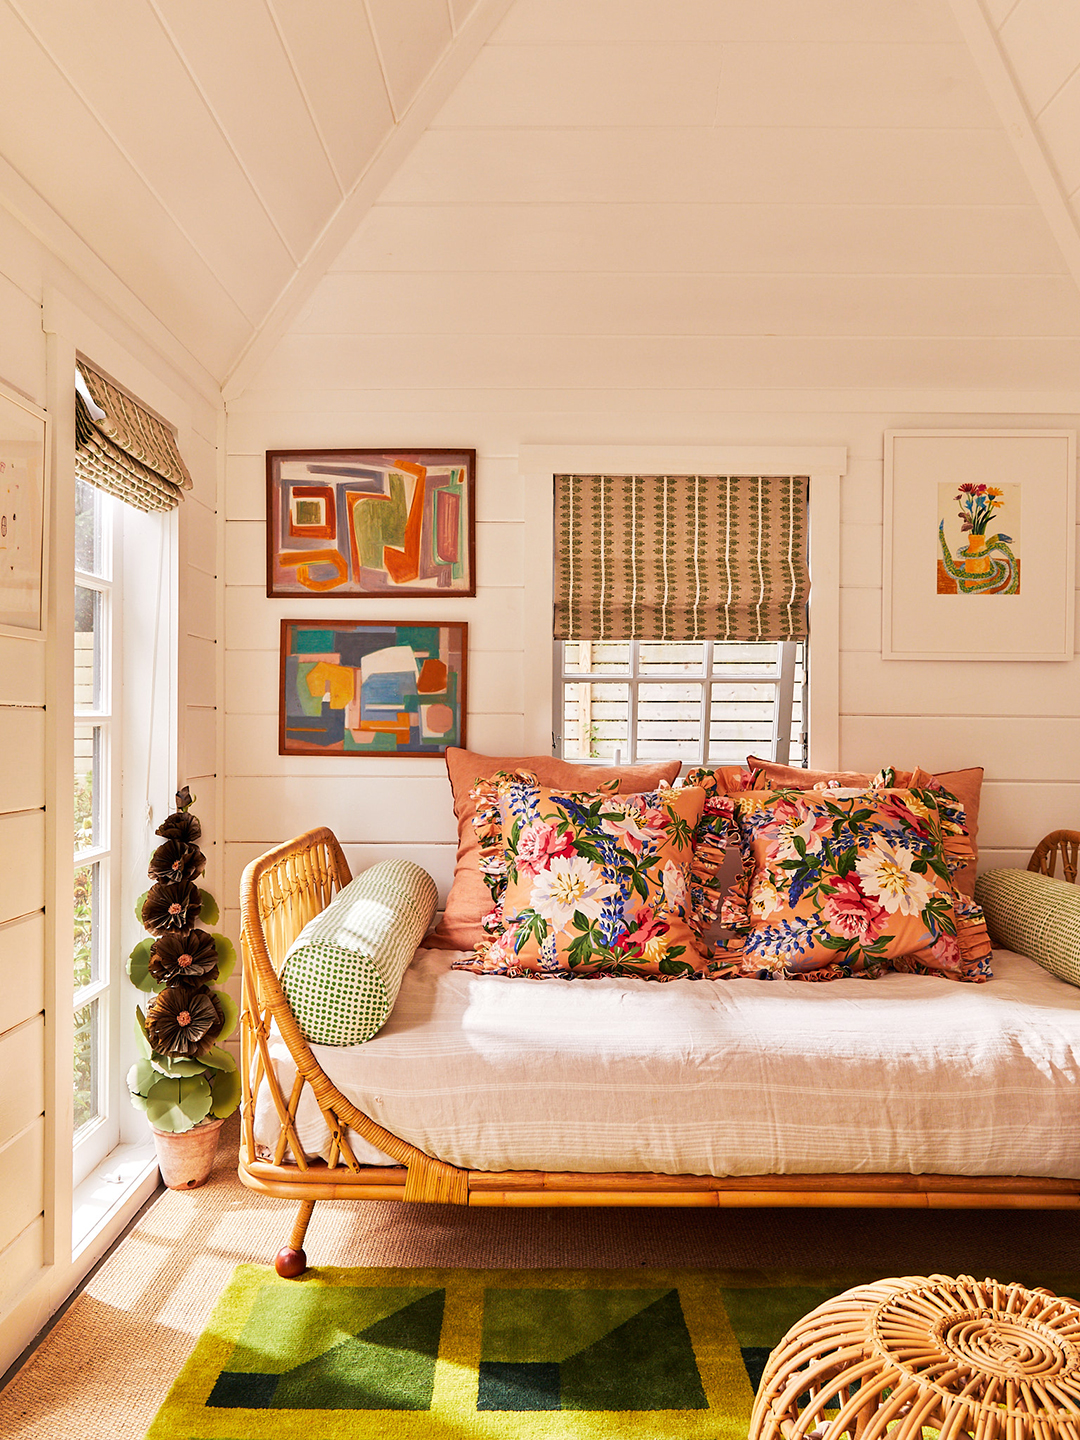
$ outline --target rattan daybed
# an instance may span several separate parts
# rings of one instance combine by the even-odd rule
[[[298,1027],[278,979],[277,968],[299,932],[352,877],[338,840],[329,829],[318,827],[252,861],[243,874],[241,897],[243,996],[241,1025],[243,1100],[239,1177],[246,1186],[263,1193],[301,1202],[288,1244],[277,1256],[278,1273],[293,1277],[306,1267],[303,1240],[316,1200],[396,1200],[491,1206],[860,1207],[951,1208],[1080,1208],[1080,1180],[1041,1177],[932,1174],[769,1174],[728,1176],[522,1170],[497,1172],[460,1168],[433,1157],[389,1132],[350,1102],[330,1081]],[[296,1118],[301,1095],[310,1087],[327,1128],[326,1160],[308,1158],[298,1140]],[[256,1143],[255,1114],[259,1090],[268,1091],[281,1126],[271,1153]],[[296,1080],[286,1094],[270,1057],[272,1026],[284,1042],[295,1066]],[[360,1164],[347,1137],[350,1130],[399,1163],[393,1166]]]

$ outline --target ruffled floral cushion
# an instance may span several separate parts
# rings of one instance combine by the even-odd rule
[[[699,788],[662,789],[644,794],[616,794],[605,788],[590,792],[566,792],[540,786],[529,772],[499,775],[476,788],[480,865],[497,904],[484,923],[493,936],[477,945],[476,958],[455,962],[456,967],[483,973],[571,978],[600,975],[637,976],[661,981],[707,973],[709,966],[691,927],[691,873],[694,833],[702,815],[705,793]]]
[[[733,833],[743,853],[743,874],[722,905],[721,920],[736,935],[723,949],[744,977],[825,980],[856,975],[872,977],[890,969],[979,983],[990,978],[990,942],[979,906],[955,888],[949,871],[964,851],[963,818],[941,794],[927,789],[840,789],[813,791],[748,791],[730,796]]]

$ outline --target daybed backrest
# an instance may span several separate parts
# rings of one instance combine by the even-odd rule
[[[242,938],[255,960],[269,961],[277,974],[287,951],[305,925],[325,908],[334,895],[352,879],[349,865],[332,830],[321,826],[265,854],[249,864],[242,876],[240,901]]]
[[[1066,881],[1077,883],[1078,855],[1080,851],[1080,832],[1068,830],[1058,830],[1046,836],[1034,850],[1028,864],[1027,870],[1055,878],[1056,864],[1059,857],[1062,863],[1063,877]]]

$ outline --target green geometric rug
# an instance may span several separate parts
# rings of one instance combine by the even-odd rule
[[[239,1266],[147,1435],[147,1440],[677,1440],[744,1440],[754,1395],[768,1353],[795,1321],[821,1302],[852,1285],[881,1277],[858,1273],[810,1276],[698,1270],[613,1270],[312,1269],[300,1280],[282,1281],[269,1267]]]

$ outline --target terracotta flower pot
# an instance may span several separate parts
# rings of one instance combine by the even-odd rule
[[[223,1119],[215,1119],[201,1123],[184,1133],[172,1133],[152,1129],[159,1166],[164,1184],[169,1188],[176,1190],[195,1188],[206,1183],[212,1169]]]

